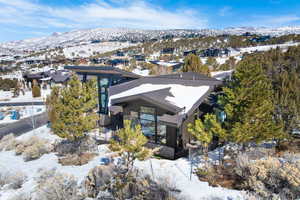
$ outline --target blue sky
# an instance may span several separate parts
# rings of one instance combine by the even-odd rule
[[[261,26],[271,27],[288,26],[300,26],[300,0],[180,0],[176,1],[172,0],[69,0],[0,0],[0,23],[1,27],[0,36],[0,42],[38,37],[50,35],[54,32],[62,32],[79,29],[102,27],[106,28],[115,27],[122,27],[146,29],[190,28],[217,28],[219,29],[229,27],[252,26],[258,27]]]

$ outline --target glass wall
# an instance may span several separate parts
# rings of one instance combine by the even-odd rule
[[[107,78],[100,78],[99,76],[98,80],[99,96],[99,103],[100,101],[99,109],[100,113],[105,114],[107,114],[108,110],[108,93],[109,83],[109,79]]]
[[[142,127],[142,131],[145,136],[150,140],[152,141],[156,141],[156,122],[155,109],[150,107],[143,107],[143,105],[140,109],[140,123]]]

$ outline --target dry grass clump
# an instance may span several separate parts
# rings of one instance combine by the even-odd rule
[[[24,182],[26,182],[27,178],[27,176],[23,173],[22,172],[12,173],[6,170],[1,170],[0,173],[0,187],[2,187],[4,186],[10,189],[17,189],[21,188]]]
[[[96,152],[97,150],[97,146],[96,142],[93,138],[89,137],[85,137],[87,138],[84,138],[80,141],[76,141],[64,140],[58,143],[55,147],[55,151],[57,152],[58,156],[65,156],[71,154],[79,154],[87,152]]]
[[[17,140],[13,134],[11,134],[4,136],[0,141],[0,151],[8,151],[15,150],[16,155],[23,155],[24,161],[28,161],[40,158],[42,155],[50,152],[53,151],[53,145],[49,143],[49,141],[45,139],[40,138],[36,136],[33,136],[28,139],[24,141],[21,141]]]
[[[10,151],[15,149],[18,144],[18,141],[16,140],[14,135],[12,134],[11,134],[4,136],[0,141],[0,151]]]
[[[95,153],[83,153],[79,154],[69,154],[63,157],[58,159],[58,162],[63,165],[66,166],[72,165],[79,166],[86,164],[94,158],[94,157],[98,155]]]
[[[33,136],[23,142],[21,142],[17,145],[15,151],[17,156],[22,154],[24,161],[28,161],[40,158],[43,155],[52,151],[53,149],[52,145],[50,144],[49,144],[48,140],[40,138],[36,136]]]
[[[42,200],[77,200],[84,199],[79,194],[79,188],[77,184],[77,180],[74,177],[67,174],[60,173],[55,170],[41,170],[40,172],[40,176],[36,179],[37,185],[37,192],[36,190],[37,199]]]

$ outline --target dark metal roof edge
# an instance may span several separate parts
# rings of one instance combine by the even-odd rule
[[[139,75],[134,73],[123,70],[120,69],[115,67],[109,66],[87,66],[81,65],[79,66],[64,66],[64,69],[73,70],[102,70],[106,71],[104,70],[110,70],[115,71],[121,74],[136,78],[138,78],[143,77]]]

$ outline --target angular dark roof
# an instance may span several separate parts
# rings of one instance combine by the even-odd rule
[[[124,102],[126,102],[138,99],[141,99],[150,103],[155,104],[162,108],[163,108],[175,114],[176,113],[182,110],[183,109],[179,107],[170,103],[169,103],[165,100],[167,96],[172,96],[172,94],[170,91],[170,86],[169,88],[165,88],[148,92],[138,94],[114,99],[111,100],[111,104],[115,105]]]
[[[169,79],[186,80],[201,80],[214,81],[218,81],[217,79],[209,77],[205,75],[199,73],[193,72],[179,72],[181,73],[171,74],[155,76],[150,77],[153,78],[164,78]]]
[[[154,84],[152,85],[160,84],[175,84],[187,86],[196,86],[194,87],[203,86],[209,86],[209,90],[199,98],[189,110],[185,113],[180,111],[184,108],[180,108],[170,102],[166,100],[168,96],[172,96],[172,94],[169,87],[157,90],[155,90],[119,98],[111,99],[111,105],[121,105],[122,103],[138,99],[144,100],[150,103],[167,110],[174,115],[168,115],[162,116],[160,120],[167,122],[176,126],[180,126],[180,125],[185,118],[193,113],[214,89],[217,86],[222,84],[222,82],[214,78],[207,77],[207,76],[191,72],[182,73],[166,75],[145,77],[117,85],[110,87],[109,91],[109,95],[112,96],[139,86],[143,84]]]
[[[142,76],[133,73],[131,72],[125,71],[115,67],[107,66],[66,66],[63,68],[70,70],[80,73],[100,74],[110,74],[119,75],[125,77],[135,78],[139,78]]]
[[[63,83],[67,81],[68,81],[71,76],[70,74],[65,74],[61,72],[56,72],[54,73],[53,73],[49,76],[51,76],[53,81],[56,83]]]
[[[204,85],[213,86],[220,85],[223,83],[222,82],[214,78],[208,77],[204,75],[193,72],[183,72],[179,73],[166,75],[154,76],[148,76],[144,77],[131,81],[114,86],[110,87],[110,95],[114,95],[124,91],[127,90],[131,89],[140,85],[148,83],[153,84],[179,84],[187,86],[199,86]]]

